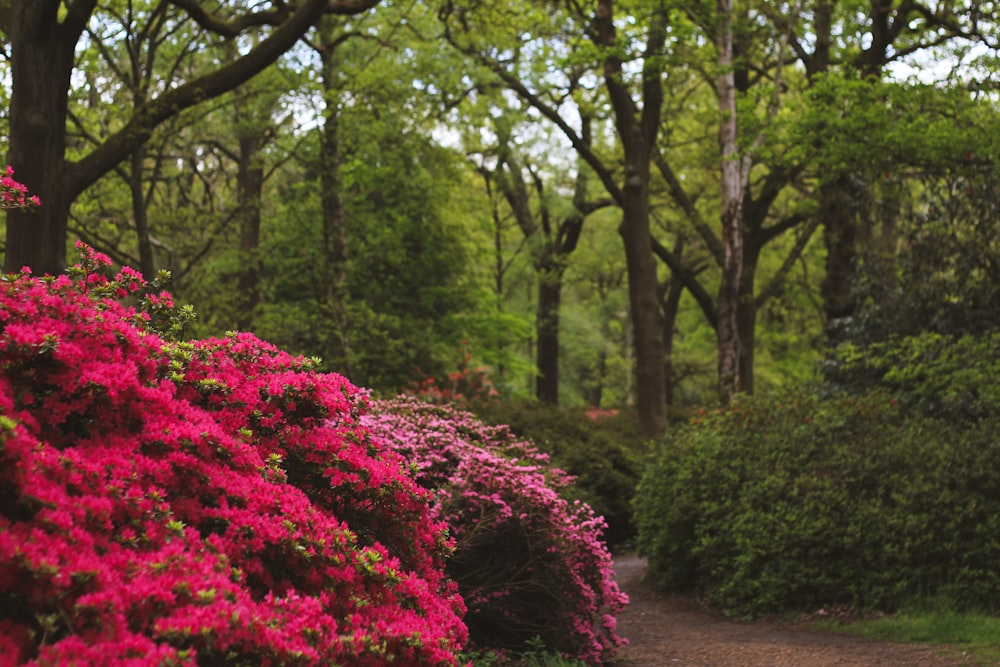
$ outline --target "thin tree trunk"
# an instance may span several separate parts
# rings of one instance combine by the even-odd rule
[[[738,391],[752,395],[754,389],[755,334],[758,309],[754,293],[754,284],[761,248],[755,238],[744,238],[744,260],[740,280],[740,297],[737,307],[737,329],[739,340],[739,382]]]
[[[536,364],[539,374],[536,380],[536,397],[540,402],[551,405],[559,405],[559,339],[562,272],[558,267],[538,270],[538,300],[536,318],[537,341],[536,346]]]
[[[260,281],[260,238],[263,179],[263,168],[259,153],[264,141],[259,132],[254,132],[239,139],[238,187],[240,212],[240,259],[241,263],[238,280],[239,307],[236,321],[238,330],[248,331],[252,329],[257,310],[261,302]]]
[[[668,407],[674,403],[677,378],[674,366],[673,354],[676,322],[679,311],[680,301],[684,288],[683,282],[679,278],[675,277],[670,280],[665,296],[662,300],[664,352],[664,367],[665,389],[667,403]]]
[[[132,153],[131,162],[131,170],[129,177],[134,222],[136,227],[136,231],[141,273],[146,280],[152,280],[156,274],[154,252],[150,234],[147,208],[144,192],[144,178],[145,146],[136,148]]]
[[[732,0],[718,0],[719,23],[718,40],[718,64],[720,71],[717,83],[718,101],[721,115],[719,137],[722,160],[721,178],[722,198],[722,236],[724,253],[718,300],[718,391],[721,402],[726,403],[742,388],[741,371],[740,300],[744,258],[743,239],[743,210],[746,176],[749,172],[749,160],[739,154],[732,24],[733,20]]]
[[[326,103],[321,138],[321,176],[322,236],[323,242],[322,257],[323,265],[319,272],[325,284],[320,302],[333,328],[330,365],[343,375],[351,377],[350,319],[348,311],[349,295],[348,272],[347,221],[343,198],[343,186],[341,176],[341,156],[338,66],[335,56],[337,18],[324,18],[321,23],[321,42],[322,84]]]
[[[603,397],[604,381],[606,370],[606,358],[608,353],[602,348],[598,350],[595,371],[596,378],[595,383],[589,394],[588,404],[596,409],[601,407]]]

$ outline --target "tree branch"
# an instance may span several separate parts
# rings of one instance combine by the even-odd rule
[[[721,242],[701,217],[693,201],[681,184],[673,170],[660,151],[656,149],[653,156],[656,165],[668,187],[671,197],[684,213],[694,226],[705,243],[709,251],[720,267],[724,260],[724,249]]]
[[[681,260],[654,237],[651,237],[652,245],[654,254],[662,260],[676,277],[678,277],[698,303],[710,325],[717,330],[718,326],[718,314],[715,302],[711,296],[698,280],[695,274],[684,266]]]
[[[806,246],[819,225],[820,216],[813,216],[809,224],[798,237],[795,244],[776,273],[772,276],[768,283],[757,295],[754,300],[756,307],[760,308],[770,299],[776,296],[782,288],[793,265],[801,256]],[[802,220],[791,221],[787,219],[774,227],[780,226],[788,229],[798,224]],[[789,218],[795,218],[800,216],[794,215]]]
[[[285,22],[244,56],[214,71],[164,93],[141,108],[136,109],[128,123],[82,160],[67,165],[66,187],[69,198],[73,198],[111,169],[137,146],[145,142],[156,127],[174,115],[205,100],[214,98],[237,87],[273,63],[299,40],[321,15],[329,0],[305,0]]]
[[[183,10],[196,23],[207,31],[226,37],[235,37],[251,27],[276,26],[287,20],[290,14],[290,8],[283,2],[278,2],[268,10],[244,14],[226,19],[206,11],[199,0],[169,0],[171,4]]]

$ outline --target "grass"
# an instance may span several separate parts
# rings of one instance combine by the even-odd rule
[[[946,602],[932,601],[909,606],[892,616],[843,623],[835,621],[821,621],[814,624],[817,628],[853,634],[876,640],[946,646],[949,652],[972,656],[979,667],[1000,667],[1000,618],[984,614],[959,612]]]

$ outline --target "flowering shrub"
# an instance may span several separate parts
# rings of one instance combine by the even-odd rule
[[[36,209],[40,204],[40,199],[36,196],[27,196],[27,187],[23,184],[17,181],[12,178],[14,171],[12,167],[8,165],[6,168],[6,175],[0,178],[0,210],[13,209]]]
[[[500,395],[490,377],[489,368],[484,366],[472,367],[473,356],[467,346],[467,341],[463,340],[460,361],[457,370],[448,373],[445,380],[425,375],[422,379],[413,381],[403,390],[404,394],[414,396],[427,403],[442,404],[457,404],[465,407],[471,402],[484,402],[496,399]]]
[[[0,285],[0,665],[114,664],[385,665],[453,665],[468,636],[460,618],[464,605],[442,570],[451,545],[429,511],[427,494],[403,473],[399,456],[376,445],[357,425],[366,403],[341,376],[315,373],[310,362],[290,356],[246,333],[191,343],[167,342],[150,330],[153,319],[171,308],[168,294],[148,295],[138,310],[118,300],[145,287],[140,275],[129,269],[107,278],[108,258],[83,247],[82,260],[70,276],[35,278],[28,273],[4,277]]]
[[[594,665],[609,660],[624,641],[616,632],[616,615],[628,601],[612,579],[612,559],[600,536],[604,523],[586,504],[566,501],[560,494],[572,480],[564,472],[547,466],[547,457],[528,442],[515,438],[506,427],[488,427],[469,414],[446,406],[425,404],[409,397],[374,403],[372,412],[360,419],[376,439],[387,443],[414,466],[417,482],[435,492],[437,516],[446,521],[457,544],[446,570],[457,583],[469,609],[466,619],[472,642],[483,649],[524,648],[525,642],[539,636],[548,647]]]

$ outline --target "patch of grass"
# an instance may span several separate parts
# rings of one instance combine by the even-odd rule
[[[849,633],[876,640],[946,646],[949,652],[970,655],[979,667],[1000,667],[1000,617],[970,612],[957,612],[950,605],[933,602],[903,608],[898,614],[879,618],[844,623],[837,621],[819,621],[812,624],[819,629]]]

